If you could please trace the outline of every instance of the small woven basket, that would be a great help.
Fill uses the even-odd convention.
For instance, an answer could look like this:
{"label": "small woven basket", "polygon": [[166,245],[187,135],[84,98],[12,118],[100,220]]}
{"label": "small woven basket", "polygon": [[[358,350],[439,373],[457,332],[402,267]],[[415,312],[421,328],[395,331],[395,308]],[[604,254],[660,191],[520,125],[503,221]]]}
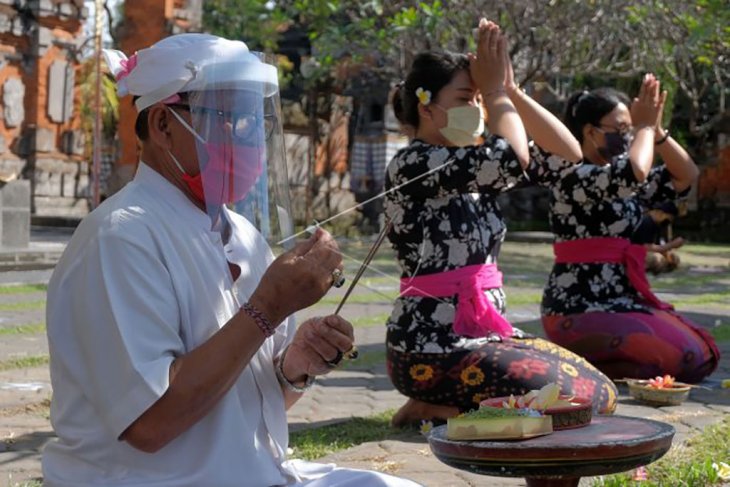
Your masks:
{"label": "small woven basket", "polygon": [[675,382],[673,386],[666,388],[659,388],[651,387],[648,380],[627,380],[630,395],[637,400],[646,404],[654,406],[658,406],[679,405],[688,398],[691,387],[687,384],[679,382]]}

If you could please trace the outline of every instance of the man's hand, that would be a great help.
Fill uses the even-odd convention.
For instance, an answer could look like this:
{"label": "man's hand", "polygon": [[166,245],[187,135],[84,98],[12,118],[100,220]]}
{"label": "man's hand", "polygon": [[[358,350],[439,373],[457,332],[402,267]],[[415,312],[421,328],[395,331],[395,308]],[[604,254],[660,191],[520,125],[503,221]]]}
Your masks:
{"label": "man's hand", "polygon": [[333,285],[333,272],[337,269],[342,270],[342,256],[337,244],[329,233],[318,228],[314,235],[307,240],[298,244],[294,248],[278,257],[269,267],[262,278],[256,290],[249,301],[258,309],[262,311],[275,326],[286,317],[319,301]]}
{"label": "man's hand", "polygon": [[352,325],[341,317],[333,315],[322,318],[313,318],[306,321],[299,326],[293,340],[289,346],[282,366],[285,377],[291,382],[295,383],[304,381],[307,376],[315,376],[329,373],[333,368],[329,363],[341,354],[351,349],[354,342],[354,333]]}

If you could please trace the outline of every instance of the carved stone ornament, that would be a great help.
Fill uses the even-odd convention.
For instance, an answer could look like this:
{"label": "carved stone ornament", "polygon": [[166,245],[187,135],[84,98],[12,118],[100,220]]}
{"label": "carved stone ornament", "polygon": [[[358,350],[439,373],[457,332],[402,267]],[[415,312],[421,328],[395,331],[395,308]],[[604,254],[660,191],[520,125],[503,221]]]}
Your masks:
{"label": "carved stone ornament", "polygon": [[73,109],[74,72],[66,61],[57,60],[52,63],[49,69],[48,98],[47,103],[49,118],[56,123],[62,123],[66,122],[71,118]]}
{"label": "carved stone ornament", "polygon": [[25,86],[20,78],[12,77],[6,80],[3,85],[2,101],[3,103],[3,114],[6,127],[16,127],[22,124],[25,116],[24,107]]}

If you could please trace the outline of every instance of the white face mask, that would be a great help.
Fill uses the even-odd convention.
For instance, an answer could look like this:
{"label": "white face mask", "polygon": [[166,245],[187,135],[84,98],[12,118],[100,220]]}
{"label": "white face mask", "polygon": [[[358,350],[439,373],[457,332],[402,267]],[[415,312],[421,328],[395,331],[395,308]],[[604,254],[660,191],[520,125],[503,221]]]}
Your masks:
{"label": "white face mask", "polygon": [[471,105],[453,107],[447,110],[437,104],[433,104],[447,113],[447,126],[440,129],[440,133],[456,146],[462,147],[474,144],[476,137],[481,136],[484,131],[484,120],[482,107]]}

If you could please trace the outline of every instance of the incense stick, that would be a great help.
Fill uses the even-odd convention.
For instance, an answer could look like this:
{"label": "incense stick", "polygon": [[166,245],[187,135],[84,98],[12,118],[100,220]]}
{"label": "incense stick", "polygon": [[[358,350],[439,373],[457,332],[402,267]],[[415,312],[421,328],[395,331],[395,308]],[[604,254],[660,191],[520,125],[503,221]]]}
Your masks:
{"label": "incense stick", "polygon": [[369,264],[382,243],[391,227],[391,223],[389,221],[383,228],[362,263],[355,276],[352,280],[345,294],[333,314],[338,315],[342,308],[346,302],[355,286],[369,265]]}

